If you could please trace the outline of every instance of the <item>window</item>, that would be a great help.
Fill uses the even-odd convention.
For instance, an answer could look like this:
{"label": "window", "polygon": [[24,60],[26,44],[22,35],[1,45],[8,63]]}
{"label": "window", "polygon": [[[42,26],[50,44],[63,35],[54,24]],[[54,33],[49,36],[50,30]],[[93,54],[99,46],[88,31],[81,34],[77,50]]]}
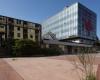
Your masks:
{"label": "window", "polygon": [[30,38],[33,38],[32,34],[31,36],[30,34]]}
{"label": "window", "polygon": [[18,32],[20,29],[20,27],[17,27]]}
{"label": "window", "polygon": [[13,23],[14,21],[14,19],[12,18],[8,18],[9,21]]}
{"label": "window", "polygon": [[23,28],[23,38],[26,39],[28,38],[28,29],[27,28]]}
{"label": "window", "polygon": [[20,37],[20,33],[17,33],[17,37]]}
{"label": "window", "polygon": [[4,25],[0,25],[0,28],[4,28]]}
{"label": "window", "polygon": [[17,24],[21,24],[21,20],[18,20],[17,18],[16,22]]}
{"label": "window", "polygon": [[2,20],[2,18],[4,17],[0,16],[0,20]]}
{"label": "window", "polygon": [[25,26],[26,25],[29,23],[26,21],[23,22]]}

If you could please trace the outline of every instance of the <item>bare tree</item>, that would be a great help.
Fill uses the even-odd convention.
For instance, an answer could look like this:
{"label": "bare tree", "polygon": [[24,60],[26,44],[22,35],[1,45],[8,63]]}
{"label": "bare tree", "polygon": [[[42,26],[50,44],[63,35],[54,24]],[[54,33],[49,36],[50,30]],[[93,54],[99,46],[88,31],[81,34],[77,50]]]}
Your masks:
{"label": "bare tree", "polygon": [[92,48],[81,48],[79,52],[76,56],[78,59],[78,63],[75,59],[73,62],[75,62],[73,64],[77,70],[78,68],[82,73],[83,74],[82,77],[78,77],[81,79],[79,80],[96,80],[96,77],[95,72],[93,68],[93,65],[95,60],[96,54],[90,54],[94,51],[93,50]]}

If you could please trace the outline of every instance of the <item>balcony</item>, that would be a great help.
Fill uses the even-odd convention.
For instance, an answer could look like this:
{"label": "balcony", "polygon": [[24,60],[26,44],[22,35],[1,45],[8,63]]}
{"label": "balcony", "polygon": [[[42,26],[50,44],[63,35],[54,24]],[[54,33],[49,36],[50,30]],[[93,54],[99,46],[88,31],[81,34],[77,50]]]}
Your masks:
{"label": "balcony", "polygon": [[0,20],[0,24],[6,24],[6,20]]}
{"label": "balcony", "polygon": [[12,25],[14,25],[14,19],[12,18],[7,18],[7,24]]}
{"label": "balcony", "polygon": [[20,24],[14,23],[14,27],[15,26],[23,27],[23,24]]}

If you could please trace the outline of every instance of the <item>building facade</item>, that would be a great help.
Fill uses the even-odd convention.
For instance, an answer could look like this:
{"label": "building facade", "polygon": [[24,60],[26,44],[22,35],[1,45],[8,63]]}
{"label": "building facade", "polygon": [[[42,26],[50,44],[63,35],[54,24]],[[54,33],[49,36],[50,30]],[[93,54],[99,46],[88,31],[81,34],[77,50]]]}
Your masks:
{"label": "building facade", "polygon": [[0,39],[1,37],[0,41],[1,39],[5,40],[20,39],[30,39],[31,40],[40,42],[41,38],[41,25],[36,23],[31,22],[22,20],[9,17],[5,16],[1,16],[0,14]]}
{"label": "building facade", "polygon": [[53,40],[43,40],[44,45],[43,43],[42,46],[42,47],[47,48],[52,48],[56,49],[62,53],[63,54],[77,54],[82,52],[84,50],[82,49],[87,50],[88,48],[88,51],[86,52],[91,53],[89,52],[94,53],[96,52],[95,46],[94,48],[93,45],[88,44],[84,44],[72,42],[65,42]]}
{"label": "building facade", "polygon": [[62,11],[51,17],[46,20],[42,23],[42,37],[46,37],[44,36],[49,32],[50,34],[50,32],[54,34],[55,34],[57,39],[63,41],[70,41],[80,43],[93,44],[93,42],[97,39],[96,30],[96,13],[92,11],[83,5],[79,3],[76,3],[70,6],[65,7]]}

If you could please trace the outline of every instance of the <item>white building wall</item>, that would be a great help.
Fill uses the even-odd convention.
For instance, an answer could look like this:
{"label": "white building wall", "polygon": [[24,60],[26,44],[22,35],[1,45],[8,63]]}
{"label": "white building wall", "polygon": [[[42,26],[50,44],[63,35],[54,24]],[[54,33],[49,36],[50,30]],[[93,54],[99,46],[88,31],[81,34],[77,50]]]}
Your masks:
{"label": "white building wall", "polygon": [[64,8],[62,11],[50,18],[42,23],[42,36],[47,33],[50,32],[54,33],[55,34],[56,34],[57,39],[65,39],[69,37],[69,36],[76,35],[77,37],[78,33],[78,28],[77,30],[78,26],[78,5],[76,2],[75,4],[69,7]]}

